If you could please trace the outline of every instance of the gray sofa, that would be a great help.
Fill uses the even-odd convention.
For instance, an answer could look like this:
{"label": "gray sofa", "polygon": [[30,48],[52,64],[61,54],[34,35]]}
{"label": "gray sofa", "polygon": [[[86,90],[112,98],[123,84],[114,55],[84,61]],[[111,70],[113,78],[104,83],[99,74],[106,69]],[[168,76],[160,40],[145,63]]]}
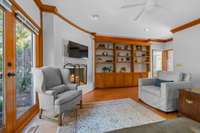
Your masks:
{"label": "gray sofa", "polygon": [[44,68],[34,69],[33,73],[34,75],[34,87],[38,94],[39,100],[40,113],[39,118],[42,118],[42,112],[45,111],[51,112],[59,114],[59,125],[62,125],[62,116],[65,111],[71,110],[76,107],[76,105],[80,103],[80,107],[82,104],[82,91],[77,89],[77,85],[75,84],[71,84],[68,79],[69,79],[69,70],[50,67],[42,67]]}
{"label": "gray sofa", "polygon": [[191,76],[192,75],[179,72],[160,72],[158,75],[158,79],[168,81],[174,81],[172,82],[167,82],[159,84],[161,85],[160,87],[156,86],[157,79],[156,78],[140,79],[139,82],[139,99],[146,103],[147,104],[160,110],[165,112],[169,112],[176,111],[178,106],[178,100],[179,90],[182,89],[191,89],[192,87]]}

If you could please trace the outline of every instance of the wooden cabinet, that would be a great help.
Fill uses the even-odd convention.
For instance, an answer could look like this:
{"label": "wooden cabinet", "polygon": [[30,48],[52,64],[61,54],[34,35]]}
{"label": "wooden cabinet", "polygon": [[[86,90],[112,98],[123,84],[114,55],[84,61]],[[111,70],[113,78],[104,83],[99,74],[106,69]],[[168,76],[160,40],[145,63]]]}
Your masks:
{"label": "wooden cabinet", "polygon": [[104,76],[104,80],[103,78],[104,82],[104,87],[106,88],[110,88],[114,86],[112,85],[116,82],[115,81],[113,77],[113,73],[105,73]]}
{"label": "wooden cabinet", "polygon": [[133,73],[125,73],[123,74],[124,78],[124,86],[129,87],[133,86],[132,83],[133,85],[132,81],[133,83]]}
{"label": "wooden cabinet", "polygon": [[114,82],[113,87],[123,87],[124,85],[124,78],[123,73],[115,73],[113,76],[114,80],[115,78],[115,84]]}
{"label": "wooden cabinet", "polygon": [[94,84],[96,84],[96,88],[111,88],[115,87],[116,88],[125,87],[129,87],[138,86],[138,81],[140,78],[144,78],[148,77],[148,73],[96,73],[96,80],[95,78],[96,83]]}
{"label": "wooden cabinet", "polygon": [[96,89],[97,88],[104,88],[104,73],[96,73],[95,80]]}
{"label": "wooden cabinet", "polygon": [[180,91],[179,102],[179,113],[184,116],[188,117],[192,119],[200,122],[200,114],[199,116],[200,112],[200,93],[195,92],[186,90],[182,90]]}

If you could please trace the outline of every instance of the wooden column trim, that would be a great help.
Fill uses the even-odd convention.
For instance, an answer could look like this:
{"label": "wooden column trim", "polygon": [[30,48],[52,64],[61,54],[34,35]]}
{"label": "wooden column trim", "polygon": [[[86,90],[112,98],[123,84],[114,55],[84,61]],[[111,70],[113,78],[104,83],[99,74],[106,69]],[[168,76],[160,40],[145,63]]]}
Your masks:
{"label": "wooden column trim", "polygon": [[[4,76],[5,82],[5,104],[5,110],[6,114],[5,119],[6,133],[10,133],[14,132],[15,128],[15,121],[13,121],[13,118],[16,118],[16,108],[15,110],[16,105],[15,96],[16,96],[16,92],[14,88],[15,83],[14,79],[8,78],[7,73],[10,72],[14,72],[16,68],[15,67],[16,62],[15,61],[15,49],[13,48],[15,45],[15,17],[14,13],[8,12],[6,10],[5,15],[5,37],[4,35],[5,41],[5,45],[4,43],[5,49],[5,60],[4,64],[5,68],[5,72]],[[8,67],[8,63],[10,63],[13,65],[10,67]]]}

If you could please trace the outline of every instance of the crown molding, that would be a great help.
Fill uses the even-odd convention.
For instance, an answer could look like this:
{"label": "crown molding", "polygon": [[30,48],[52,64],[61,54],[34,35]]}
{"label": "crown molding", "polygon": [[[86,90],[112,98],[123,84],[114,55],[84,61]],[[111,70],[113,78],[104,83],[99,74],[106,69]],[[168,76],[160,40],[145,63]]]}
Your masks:
{"label": "crown molding", "polygon": [[166,43],[174,40],[172,39],[174,38],[164,39],[151,39],[153,38],[149,39],[142,38],[138,39],[140,38],[132,38],[116,37],[103,35],[99,35],[95,33],[92,33],[95,38],[95,41],[106,41],[118,43],[116,42],[122,42],[130,44],[137,44],[146,45],[150,45],[152,41],[153,42],[162,43]]}
{"label": "crown molding", "polygon": [[197,25],[200,24],[200,18],[196,19],[187,23],[184,24],[180,26],[178,26],[172,29],[171,32],[174,33],[179,32],[192,27]]}

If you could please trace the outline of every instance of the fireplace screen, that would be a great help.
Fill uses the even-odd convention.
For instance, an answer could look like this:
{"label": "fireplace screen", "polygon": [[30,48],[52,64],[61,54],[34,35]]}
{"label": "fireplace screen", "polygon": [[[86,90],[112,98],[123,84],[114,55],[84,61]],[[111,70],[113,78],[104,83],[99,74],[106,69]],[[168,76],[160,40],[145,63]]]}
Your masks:
{"label": "fireplace screen", "polygon": [[87,84],[87,68],[69,68],[70,74],[70,80],[72,83],[76,83],[81,85],[86,84]]}

